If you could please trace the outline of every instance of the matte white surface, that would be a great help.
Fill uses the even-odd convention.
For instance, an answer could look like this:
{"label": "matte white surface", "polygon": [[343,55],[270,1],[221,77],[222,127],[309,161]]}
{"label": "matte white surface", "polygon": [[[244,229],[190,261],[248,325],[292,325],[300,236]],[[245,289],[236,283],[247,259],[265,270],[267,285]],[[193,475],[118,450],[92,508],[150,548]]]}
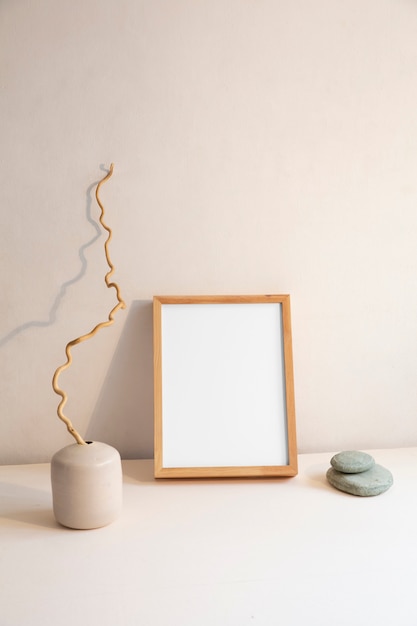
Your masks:
{"label": "matte white surface", "polygon": [[121,517],[108,527],[92,531],[73,531],[57,526],[52,515],[48,465],[0,467],[0,585],[2,626],[29,626],[95,624],[102,626],[278,626],[346,626],[370,624],[381,626],[411,626],[417,622],[416,594],[417,590],[417,448],[370,451],[376,461],[392,471],[395,483],[389,491],[374,498],[359,498],[336,491],[327,484],[324,477],[333,453],[300,455],[298,476],[290,479],[219,481],[154,481],[152,461],[124,461],[124,509]]}
{"label": "matte white surface", "polygon": [[161,310],[162,368],[163,467],[263,466],[288,465],[288,445],[286,423],[286,408],[282,326],[282,306],[278,303],[250,303],[213,304],[163,304]]}
{"label": "matte white surface", "polygon": [[114,325],[73,350],[74,363],[60,378],[69,396],[67,413],[83,436],[115,446],[124,458],[151,458],[153,451],[152,363],[152,296],[156,294],[218,294],[287,293],[291,294],[298,444],[302,452],[354,448],[417,446],[417,252],[417,1],[403,0],[1,0],[0,5],[0,138],[0,412],[1,418],[0,463],[44,462],[71,440],[55,415],[59,398],[50,390],[53,371],[65,360],[64,345],[104,320],[115,302],[114,293],[105,287],[104,236],[99,237],[93,187],[111,161],[115,163],[114,176],[101,191],[108,224],[113,230],[110,254],[128,310],[118,312]]}

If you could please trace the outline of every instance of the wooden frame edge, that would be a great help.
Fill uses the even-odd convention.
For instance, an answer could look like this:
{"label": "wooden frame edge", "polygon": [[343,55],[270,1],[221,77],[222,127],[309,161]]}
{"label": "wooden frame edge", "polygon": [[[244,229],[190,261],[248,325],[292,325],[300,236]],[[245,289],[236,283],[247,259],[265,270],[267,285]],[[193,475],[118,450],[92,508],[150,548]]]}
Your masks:
{"label": "wooden frame edge", "polygon": [[162,301],[157,297],[153,297],[153,339],[154,353],[153,357],[154,377],[154,450],[155,478],[162,470],[162,414],[162,348],[161,325],[161,311]]}

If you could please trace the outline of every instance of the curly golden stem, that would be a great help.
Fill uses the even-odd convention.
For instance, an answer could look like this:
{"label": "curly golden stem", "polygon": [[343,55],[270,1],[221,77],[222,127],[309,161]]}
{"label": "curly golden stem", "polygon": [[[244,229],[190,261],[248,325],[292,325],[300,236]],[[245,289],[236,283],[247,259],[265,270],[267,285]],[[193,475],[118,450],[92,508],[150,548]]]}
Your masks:
{"label": "curly golden stem", "polygon": [[101,210],[101,214],[99,220],[104,229],[108,232],[108,236],[105,242],[104,247],[106,259],[110,270],[105,276],[105,283],[108,288],[112,287],[116,290],[117,304],[110,312],[107,320],[96,325],[90,332],[71,341],[66,346],[65,352],[67,359],[65,363],[57,368],[52,379],[52,385],[55,392],[61,397],[61,401],[58,406],[57,411],[58,417],[66,424],[68,432],[74,437],[78,444],[87,444],[75,429],[68,417],[64,415],[63,410],[68,398],[66,392],[61,389],[58,385],[58,379],[61,373],[71,365],[72,359],[71,348],[76,345],[92,337],[102,328],[110,325],[114,323],[114,315],[118,310],[126,307],[125,303],[120,295],[120,290],[118,286],[115,282],[110,282],[110,279],[114,272],[114,267],[109,257],[108,246],[112,236],[112,231],[104,222],[103,218],[104,214],[104,208],[99,197],[99,192],[101,185],[111,177],[113,173],[114,166],[112,163],[108,173],[98,184],[96,190],[96,200]]}

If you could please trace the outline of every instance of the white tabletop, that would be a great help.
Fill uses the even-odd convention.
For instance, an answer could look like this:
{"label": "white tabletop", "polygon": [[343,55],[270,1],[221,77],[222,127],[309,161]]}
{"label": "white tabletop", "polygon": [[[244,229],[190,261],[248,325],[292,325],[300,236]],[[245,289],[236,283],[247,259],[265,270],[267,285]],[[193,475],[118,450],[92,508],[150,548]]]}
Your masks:
{"label": "white tabletop", "polygon": [[121,518],[108,527],[90,531],[73,531],[57,525],[52,514],[48,464],[0,467],[0,626],[98,625],[103,626],[331,626],[413,626],[417,624],[417,448],[370,451],[378,463],[393,471],[395,485],[383,495],[364,499],[339,492],[327,485],[325,475],[332,453],[300,455],[297,478],[265,480],[153,480],[153,461],[124,461],[124,506]]}

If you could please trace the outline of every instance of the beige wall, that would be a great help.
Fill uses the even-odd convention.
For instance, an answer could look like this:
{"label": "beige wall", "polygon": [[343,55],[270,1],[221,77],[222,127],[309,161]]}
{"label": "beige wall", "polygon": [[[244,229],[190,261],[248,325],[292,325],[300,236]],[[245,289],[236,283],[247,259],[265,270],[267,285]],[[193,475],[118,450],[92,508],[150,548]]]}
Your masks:
{"label": "beige wall", "polygon": [[59,380],[70,396],[66,411],[83,435],[116,445],[125,457],[152,456],[152,388],[151,299],[154,294],[202,294],[291,293],[299,452],[417,445],[417,4],[403,0],[117,0],[3,0],[0,7],[1,75],[0,253],[2,261],[0,335],[0,463],[46,461],[59,447],[73,442],[55,415],[58,398],[49,384],[55,368],[64,361],[65,342],[91,329],[114,304],[114,292],[105,289],[103,248],[93,222],[99,215],[90,187],[102,176],[101,164],[115,163],[115,175],[102,191],[107,221],[115,232],[110,252],[128,309],[118,314],[114,326],[74,350],[74,365]]}

